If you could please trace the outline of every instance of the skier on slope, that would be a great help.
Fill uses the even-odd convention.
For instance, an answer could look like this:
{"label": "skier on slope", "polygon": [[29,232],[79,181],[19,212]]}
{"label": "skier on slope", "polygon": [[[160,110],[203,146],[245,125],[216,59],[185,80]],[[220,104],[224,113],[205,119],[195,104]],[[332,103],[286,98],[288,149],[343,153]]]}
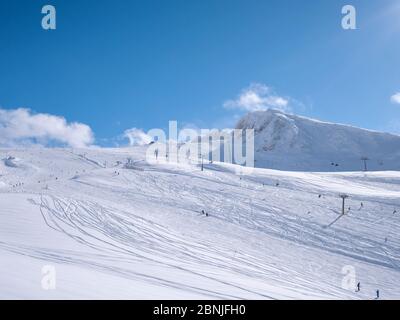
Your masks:
{"label": "skier on slope", "polygon": [[360,292],[360,282],[357,283],[357,288],[356,292]]}
{"label": "skier on slope", "polygon": [[204,214],[207,218],[209,215],[209,214],[203,210],[201,212],[203,216]]}

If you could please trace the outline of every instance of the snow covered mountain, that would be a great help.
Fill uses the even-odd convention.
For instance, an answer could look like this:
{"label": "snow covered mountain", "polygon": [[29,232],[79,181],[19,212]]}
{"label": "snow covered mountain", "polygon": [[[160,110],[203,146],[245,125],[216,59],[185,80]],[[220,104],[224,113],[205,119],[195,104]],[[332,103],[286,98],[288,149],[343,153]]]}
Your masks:
{"label": "snow covered mountain", "polygon": [[269,109],[270,110],[250,113],[241,119],[237,125],[237,129],[255,129],[255,158],[257,167],[283,170],[300,171],[320,171],[324,172],[339,171],[359,171],[364,170],[364,162],[361,158],[368,158],[367,165],[368,170],[376,171],[393,170],[400,170],[400,136],[367,130],[345,125],[329,123],[303,117],[287,114],[280,111]]}
{"label": "snow covered mountain", "polygon": [[[339,173],[306,173],[255,169],[251,175],[236,175],[235,165],[219,163],[207,164],[202,172],[198,164],[147,164],[144,147],[122,149],[0,149],[0,298],[49,299],[113,298],[140,299],[221,299],[373,299],[379,288],[382,299],[400,298],[400,172]],[[346,214],[342,217],[340,193],[347,193]],[[356,283],[361,282],[361,292],[355,292]],[[294,141],[286,134],[286,141]]]}

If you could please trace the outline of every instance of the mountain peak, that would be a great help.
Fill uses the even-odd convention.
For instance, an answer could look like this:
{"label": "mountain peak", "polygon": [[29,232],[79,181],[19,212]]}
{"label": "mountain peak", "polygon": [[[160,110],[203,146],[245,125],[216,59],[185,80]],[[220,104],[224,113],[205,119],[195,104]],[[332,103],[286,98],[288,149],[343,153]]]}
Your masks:
{"label": "mountain peak", "polygon": [[258,111],[247,114],[236,125],[236,129],[254,129],[255,135],[255,152],[256,166],[284,170],[309,171],[360,171],[363,167],[360,158],[365,157],[370,158],[369,165],[370,169],[379,171],[386,170],[400,170],[400,136],[358,128],[349,125],[330,123],[295,115],[272,109],[264,111]]}

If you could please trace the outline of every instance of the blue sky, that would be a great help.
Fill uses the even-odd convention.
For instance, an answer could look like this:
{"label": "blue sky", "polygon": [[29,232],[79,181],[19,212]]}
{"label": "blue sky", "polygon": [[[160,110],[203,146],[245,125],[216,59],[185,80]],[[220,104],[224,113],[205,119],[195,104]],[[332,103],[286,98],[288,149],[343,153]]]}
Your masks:
{"label": "blue sky", "polygon": [[[350,124],[371,129],[400,132],[400,105],[390,98],[400,91],[400,1],[390,0],[325,0],[321,1],[313,0],[123,0],[61,0],[1,0],[0,5],[0,108],[8,110],[24,107],[39,113],[47,113],[64,117],[70,122],[76,121],[89,125],[94,132],[97,144],[108,145],[125,130],[134,127],[145,129],[166,128],[169,120],[176,120],[183,125],[193,125],[204,128],[230,126],[245,110],[224,107],[229,100],[234,100],[253,85],[269,88],[268,95],[285,99],[294,113],[330,121]],[[353,4],[357,10],[357,30],[342,30],[341,25],[341,10],[344,4]],[[41,7],[46,4],[54,5],[57,11],[57,29],[44,31],[41,27]]]}

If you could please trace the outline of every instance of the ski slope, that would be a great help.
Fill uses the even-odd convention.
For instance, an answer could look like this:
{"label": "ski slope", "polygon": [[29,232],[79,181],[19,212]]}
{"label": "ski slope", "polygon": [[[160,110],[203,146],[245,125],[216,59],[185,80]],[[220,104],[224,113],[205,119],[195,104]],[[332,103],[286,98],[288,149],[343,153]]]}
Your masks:
{"label": "ski slope", "polygon": [[[203,172],[197,163],[183,165],[169,164],[148,165],[145,160],[145,147],[115,149],[0,149],[0,271],[0,298],[7,299],[289,299],[373,299],[378,288],[382,299],[400,299],[400,172],[348,172],[338,173],[289,172],[255,168],[251,174],[236,174],[235,165],[219,163],[206,164]],[[361,292],[342,287],[344,266],[354,267],[357,282],[361,283]],[[51,265],[56,269],[56,289],[47,291],[42,288],[42,267]],[[340,193],[347,193],[346,214],[342,217]],[[132,158],[134,165],[126,169],[127,158]]]}

